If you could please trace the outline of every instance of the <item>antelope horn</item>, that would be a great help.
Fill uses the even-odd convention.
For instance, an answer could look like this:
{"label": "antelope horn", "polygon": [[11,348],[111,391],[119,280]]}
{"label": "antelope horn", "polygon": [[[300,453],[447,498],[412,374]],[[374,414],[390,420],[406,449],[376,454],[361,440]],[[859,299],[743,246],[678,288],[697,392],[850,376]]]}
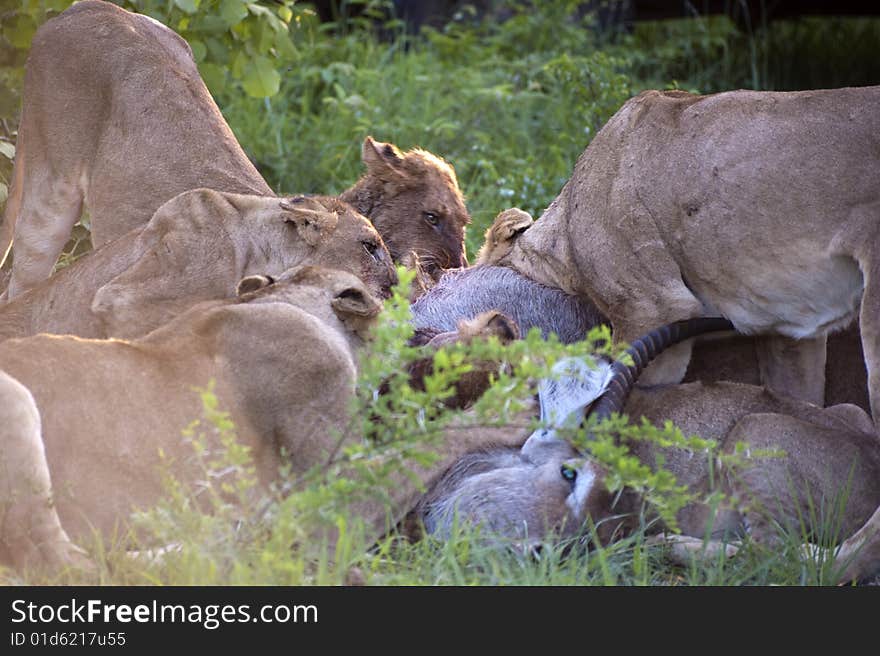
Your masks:
{"label": "antelope horn", "polygon": [[668,324],[652,331],[646,335],[635,340],[627,350],[633,361],[633,365],[627,365],[619,360],[613,363],[611,378],[603,394],[593,403],[587,416],[593,416],[600,421],[607,418],[613,413],[620,413],[637,379],[649,362],[666,349],[687,339],[709,332],[735,330],[733,324],[728,320],[720,317],[708,318],[703,317]]}

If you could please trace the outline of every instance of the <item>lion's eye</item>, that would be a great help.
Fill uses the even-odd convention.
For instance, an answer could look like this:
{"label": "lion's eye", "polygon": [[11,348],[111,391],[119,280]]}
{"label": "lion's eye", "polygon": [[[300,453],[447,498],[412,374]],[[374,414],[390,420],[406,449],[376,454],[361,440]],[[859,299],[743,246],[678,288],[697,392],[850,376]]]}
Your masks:
{"label": "lion's eye", "polygon": [[380,259],[379,248],[378,243],[371,241],[363,241],[362,244],[365,250],[373,259],[378,261]]}
{"label": "lion's eye", "polygon": [[577,477],[577,470],[570,465],[565,464],[561,468],[560,473],[562,477],[573,485]]}
{"label": "lion's eye", "polygon": [[439,223],[439,219],[438,215],[431,212],[424,212],[423,216],[426,222],[431,226],[436,227]]}

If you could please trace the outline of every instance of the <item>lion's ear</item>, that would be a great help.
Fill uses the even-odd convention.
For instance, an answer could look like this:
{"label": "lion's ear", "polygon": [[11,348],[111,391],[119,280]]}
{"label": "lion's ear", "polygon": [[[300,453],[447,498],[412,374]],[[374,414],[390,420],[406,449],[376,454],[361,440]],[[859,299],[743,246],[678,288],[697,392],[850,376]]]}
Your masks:
{"label": "lion's ear", "polygon": [[533,225],[533,220],[530,214],[518,208],[510,208],[498,214],[492,224],[485,232],[483,245],[478,252],[474,266],[495,265],[509,253],[518,237]]}
{"label": "lion's ear", "polygon": [[396,177],[404,177],[405,173],[403,169],[404,157],[396,146],[390,143],[377,142],[370,136],[366,136],[362,148],[362,160],[367,169],[368,173],[384,181],[389,181]]}
{"label": "lion's ear", "polygon": [[285,212],[284,220],[294,224],[301,238],[308,244],[314,247],[324,239],[327,235],[335,230],[338,222],[338,213],[328,210],[319,202],[310,198],[301,196],[290,199],[281,200],[279,204]]}
{"label": "lion's ear", "polygon": [[481,314],[474,318],[480,323],[480,335],[485,337],[494,336],[498,337],[501,343],[506,344],[520,338],[520,332],[517,323],[512,319],[499,311],[489,311]]}
{"label": "lion's ear", "polygon": [[248,293],[254,292],[274,284],[275,280],[271,276],[265,275],[251,275],[241,279],[238,284],[236,290],[236,295],[241,296]]}
{"label": "lion's ear", "polygon": [[340,290],[331,301],[331,305],[334,311],[341,320],[354,317],[369,318],[375,317],[382,309],[382,303],[372,295],[363,284],[355,285],[349,285]]}

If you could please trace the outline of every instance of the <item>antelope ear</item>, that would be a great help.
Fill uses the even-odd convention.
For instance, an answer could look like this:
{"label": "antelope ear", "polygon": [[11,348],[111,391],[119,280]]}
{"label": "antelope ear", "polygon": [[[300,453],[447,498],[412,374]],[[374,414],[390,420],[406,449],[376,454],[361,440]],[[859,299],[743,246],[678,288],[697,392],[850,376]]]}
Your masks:
{"label": "antelope ear", "polygon": [[346,318],[361,317],[374,317],[381,311],[382,305],[367,289],[362,283],[355,286],[349,285],[337,293],[331,301],[331,306],[339,318],[344,322]]}
{"label": "antelope ear", "polygon": [[362,148],[362,160],[370,174],[384,180],[398,176],[405,176],[401,167],[404,161],[404,156],[396,146],[390,143],[377,142],[370,136],[366,136]]}
{"label": "antelope ear", "polygon": [[326,236],[334,231],[338,222],[338,213],[328,210],[316,200],[305,197],[297,197],[292,199],[281,200],[279,204],[285,212],[284,220],[294,224],[301,238],[308,244],[313,247],[319,244]]}
{"label": "antelope ear", "polygon": [[569,357],[559,360],[552,369],[552,377],[541,380],[538,387],[541,421],[546,425],[556,428],[573,428],[579,425],[590,405],[603,394],[612,376],[612,363],[603,358],[597,360],[588,355],[577,357]]}
{"label": "antelope ear", "polygon": [[257,291],[273,284],[275,281],[271,276],[265,275],[251,275],[241,279],[238,284],[236,290],[237,297],[245,294]]}
{"label": "antelope ear", "polygon": [[532,453],[539,447],[561,441],[556,429],[563,428],[575,428],[582,421],[589,406],[602,395],[612,376],[612,364],[603,358],[598,361],[589,356],[563,358],[557,362],[552,369],[552,377],[540,380],[538,387],[541,422],[543,426],[532,433],[520,451],[525,454]]}

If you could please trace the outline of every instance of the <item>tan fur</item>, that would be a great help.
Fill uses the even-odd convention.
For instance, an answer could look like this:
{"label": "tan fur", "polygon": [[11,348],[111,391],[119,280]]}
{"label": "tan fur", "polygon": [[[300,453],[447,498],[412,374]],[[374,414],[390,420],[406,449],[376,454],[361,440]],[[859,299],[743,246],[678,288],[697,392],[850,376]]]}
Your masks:
{"label": "tan fur", "polygon": [[[732,450],[737,442],[746,442],[754,449],[782,449],[788,455],[784,458],[756,459],[751,467],[726,481],[726,488],[751,505],[747,514],[753,538],[773,542],[776,522],[797,530],[817,531],[811,512],[846,493],[847,505],[840,519],[838,539],[851,535],[842,545],[836,557],[840,580],[846,582],[870,576],[880,570],[880,554],[875,526],[879,520],[875,510],[880,504],[880,441],[867,414],[856,406],[844,404],[824,409],[779,397],[755,387],[726,383],[704,386],[697,382],[661,390],[636,390],[627,410],[637,416],[642,410],[656,422],[669,418],[685,431],[701,429],[701,435],[717,439],[720,435],[726,450]],[[674,462],[670,467],[680,481],[703,488],[709,476],[694,465]],[[707,509],[690,507],[683,512],[682,530],[687,534],[703,538],[700,527],[708,515]],[[687,398],[679,413],[667,411],[666,403],[680,401]],[[640,453],[649,462],[654,453]]]}
{"label": "tan fur", "polygon": [[[0,342],[0,434],[4,449],[0,480],[4,513],[0,513],[0,555],[16,566],[82,566],[84,557],[74,543],[97,531],[106,538],[125,523],[132,509],[152,507],[162,494],[160,448],[171,471],[182,483],[197,483],[199,471],[192,463],[192,447],[181,438],[181,430],[203,414],[195,386],[204,387],[213,379],[220,408],[230,412],[240,442],[249,447],[262,485],[277,480],[279,465],[288,463],[295,475],[321,463],[339,446],[340,436],[352,439],[348,410],[355,383],[356,354],[381,306],[359,279],[346,272],[307,266],[290,270],[274,281],[266,275],[249,276],[239,283],[240,298],[199,303],[164,326],[137,340],[90,340],[49,334]],[[463,455],[492,442],[510,446],[523,441],[519,432],[463,429],[448,427],[436,463],[415,470],[427,484]],[[402,473],[387,499],[351,503],[376,539],[396,524],[416,502],[424,488]],[[282,462],[281,447],[289,456]]]}
{"label": "tan fur", "polygon": [[438,157],[422,149],[414,149],[402,154],[393,144],[377,142],[368,136],[363,145],[362,156],[368,172],[352,188],[342,193],[339,197],[370,218],[385,240],[393,258],[397,261],[410,251],[414,251],[426,273],[435,280],[439,278],[443,269],[467,266],[464,242],[465,227],[470,221],[453,167]]}
{"label": "tan fur", "polygon": [[47,278],[85,204],[89,211],[93,246],[100,246],[146,223],[162,203],[185,190],[208,187],[244,194],[272,195],[272,191],[245,155],[199,75],[189,45],[173,31],[146,16],[126,11],[110,3],[84,0],[44,24],[35,34],[27,64],[12,195],[6,209],[0,235],[0,251],[6,252],[15,229],[15,261],[9,289],[9,298]]}
{"label": "tan fur", "polygon": [[361,277],[374,295],[385,296],[397,277],[381,238],[368,220],[340,201],[329,197],[283,199],[241,195],[202,189],[182,193],[163,205],[143,229],[137,229],[84,257],[24,294],[0,306],[0,338],[19,337],[45,332],[93,337],[135,337],[161,325],[199,301],[232,297],[240,277],[265,272],[277,276],[292,265],[311,264],[341,268]]}
{"label": "tan fur", "polygon": [[[153,505],[161,493],[160,449],[181,481],[195,481],[191,447],[181,439],[181,430],[202,413],[196,387],[205,387],[213,379],[220,407],[230,412],[239,440],[250,448],[261,482],[277,479],[281,447],[289,452],[293,472],[302,472],[326,457],[334,445],[334,431],[343,430],[356,374],[355,348],[362,342],[363,332],[351,332],[344,324],[351,319],[368,323],[382,307],[358,278],[346,272],[300,267],[283,275],[278,282],[235,299],[208,302],[191,309],[173,321],[137,341],[95,340],[45,335],[0,343],[0,368],[31,390],[42,421],[42,439],[33,425],[14,432],[26,451],[4,452],[4,462],[16,457],[41,475],[40,499],[46,498],[46,482],[51,471],[54,508],[73,542],[88,536],[93,529],[108,537],[133,509]],[[3,489],[17,488],[21,493],[8,510],[15,511],[31,500],[27,493],[33,479],[20,469],[3,471]],[[34,537],[8,511],[0,535],[11,553]],[[68,543],[57,531],[54,543],[61,559]],[[40,515],[55,514],[47,504]],[[40,544],[42,551],[52,551],[53,545]]]}
{"label": "tan fur", "polygon": [[[10,563],[18,569],[44,563],[54,568],[70,565],[85,565],[84,553],[71,542],[52,507],[51,481],[45,465],[45,453],[41,435],[40,415],[31,393],[15,379],[0,370],[0,445],[2,445],[3,461],[0,471],[0,498],[4,499],[0,539],[0,562]],[[13,527],[17,537],[6,540],[7,527]]]}
{"label": "tan fur", "polygon": [[508,255],[512,249],[517,237],[531,227],[533,223],[533,219],[530,214],[518,208],[510,208],[498,214],[484,234],[484,242],[477,255],[474,266],[496,265]]}
{"label": "tan fur", "polygon": [[[764,338],[739,336],[729,337],[698,339],[695,344],[684,382],[700,381],[705,382],[724,381],[759,384],[760,380],[756,343]],[[845,403],[857,405],[866,411],[870,411],[864,358],[858,326],[851,327],[828,337],[825,377],[824,406],[830,406]]]}
{"label": "tan fur", "polygon": [[[692,383],[649,389],[635,389],[624,410],[633,418],[646,417],[657,426],[669,419],[686,434],[693,434],[720,442],[724,451],[732,451],[738,441],[747,443],[754,454],[758,449],[783,450],[786,457],[764,458],[752,455],[747,466],[734,474],[720,472],[726,490],[735,494],[748,506],[747,516],[752,536],[759,541],[774,541],[776,522],[798,530],[800,518],[805,518],[807,530],[813,530],[809,516],[810,501],[818,506],[841,494],[849,486],[847,506],[841,521],[839,540],[860,527],[880,501],[880,439],[875,433],[869,416],[855,406],[843,405],[825,409],[777,395],[761,387],[730,383],[703,384]],[[707,489],[710,480],[707,459],[680,451],[664,451],[666,466],[681,483],[698,490]],[[681,513],[679,520],[684,534],[701,537],[705,534],[706,509],[691,507]],[[657,448],[639,443],[633,449],[643,462],[655,463]],[[714,527],[718,533],[735,530],[736,516],[731,516],[727,526],[722,522]]]}
{"label": "tan fur", "polygon": [[[769,335],[772,339],[819,338],[849,324],[858,313],[875,415],[880,404],[880,263],[876,247],[880,214],[880,86],[786,93],[739,91],[700,97],[681,92],[646,92],[627,102],[599,133],[580,158],[571,179],[536,224],[520,236],[503,262],[536,281],[590,298],[611,321],[616,339],[628,341],[659,325],[697,316],[723,315],[732,320],[741,333]],[[782,392],[821,401],[824,358],[819,344],[803,349],[769,347],[764,353],[777,360],[761,365],[765,375]],[[663,355],[646,373],[645,383],[676,382],[685,374],[690,345],[684,344]]]}
{"label": "tan fur", "polygon": [[[11,192],[0,226],[0,261],[16,238],[12,277],[2,298],[12,298],[47,278],[84,206],[89,212],[92,244],[97,248],[145,224],[163,203],[183,191],[203,187],[244,194],[269,195],[274,194],[243,152],[200,77],[188,44],[171,30],[149,18],[98,0],[83,0],[42,26],[35,35],[26,69],[21,120]],[[416,149],[402,156],[394,145],[378,143],[368,136],[362,146],[367,175],[342,196],[374,221],[381,234],[388,237],[395,257],[415,249],[437,277],[437,266],[464,265],[464,227],[469,219],[452,167],[430,153]],[[436,227],[425,222],[426,211],[439,217]]]}

